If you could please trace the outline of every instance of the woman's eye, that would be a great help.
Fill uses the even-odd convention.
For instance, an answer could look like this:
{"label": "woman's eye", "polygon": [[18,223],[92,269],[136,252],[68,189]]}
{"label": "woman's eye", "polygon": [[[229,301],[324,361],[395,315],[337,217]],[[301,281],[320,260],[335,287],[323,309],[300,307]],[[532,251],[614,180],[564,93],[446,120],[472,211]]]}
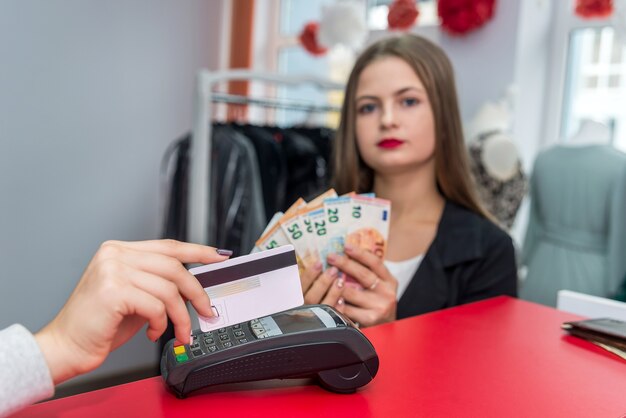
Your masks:
{"label": "woman's eye", "polygon": [[372,112],[375,110],[376,106],[376,105],[371,103],[369,104],[365,104],[359,107],[358,109],[358,113],[361,114],[367,114]]}
{"label": "woman's eye", "polygon": [[414,98],[406,98],[402,100],[402,103],[403,105],[408,107],[417,105],[419,103],[418,99]]}

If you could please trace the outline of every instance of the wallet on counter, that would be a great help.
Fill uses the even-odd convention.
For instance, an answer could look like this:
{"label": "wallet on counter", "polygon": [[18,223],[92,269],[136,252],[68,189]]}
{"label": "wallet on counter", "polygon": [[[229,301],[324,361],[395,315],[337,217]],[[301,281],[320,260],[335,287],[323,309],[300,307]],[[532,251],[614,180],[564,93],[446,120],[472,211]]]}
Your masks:
{"label": "wallet on counter", "polygon": [[622,321],[610,318],[599,318],[578,321],[564,322],[561,327],[572,335],[588,340],[594,343],[604,344],[622,351],[626,352],[626,321]]}

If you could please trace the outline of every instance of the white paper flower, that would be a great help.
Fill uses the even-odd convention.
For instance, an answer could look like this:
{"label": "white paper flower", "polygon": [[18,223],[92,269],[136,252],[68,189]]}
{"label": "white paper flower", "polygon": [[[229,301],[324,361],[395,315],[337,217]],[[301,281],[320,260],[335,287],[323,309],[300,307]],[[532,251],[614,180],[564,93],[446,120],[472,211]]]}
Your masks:
{"label": "white paper flower", "polygon": [[354,50],[359,49],[364,43],[367,37],[367,27],[365,17],[364,3],[359,0],[341,0],[329,5],[322,6],[322,16],[319,25],[319,30],[318,37],[320,44],[330,47],[341,44]]}

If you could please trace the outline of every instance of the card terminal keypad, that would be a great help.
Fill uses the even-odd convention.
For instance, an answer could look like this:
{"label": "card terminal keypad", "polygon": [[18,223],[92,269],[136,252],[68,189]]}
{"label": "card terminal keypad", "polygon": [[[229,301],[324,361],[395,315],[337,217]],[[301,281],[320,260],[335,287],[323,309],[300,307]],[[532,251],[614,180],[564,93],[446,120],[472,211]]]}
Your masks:
{"label": "card terminal keypad", "polygon": [[179,363],[185,362],[193,358],[199,357],[209,353],[212,353],[238,345],[247,343],[256,339],[266,337],[266,331],[262,324],[257,320],[253,320],[246,324],[238,324],[203,333],[198,331],[194,332],[192,343],[189,345],[174,344],[174,355]]}

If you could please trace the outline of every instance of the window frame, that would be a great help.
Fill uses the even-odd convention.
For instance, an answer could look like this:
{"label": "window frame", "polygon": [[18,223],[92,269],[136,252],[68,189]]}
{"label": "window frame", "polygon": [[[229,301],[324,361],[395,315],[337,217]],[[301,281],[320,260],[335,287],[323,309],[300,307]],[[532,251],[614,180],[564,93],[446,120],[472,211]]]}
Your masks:
{"label": "window frame", "polygon": [[563,118],[567,99],[566,88],[570,55],[569,47],[571,34],[576,30],[589,28],[600,29],[612,25],[611,19],[583,19],[575,14],[575,0],[554,2],[554,21],[552,33],[551,58],[549,62],[548,75],[548,82],[546,90],[546,101],[544,125],[543,145],[551,145],[565,142],[566,134],[563,130]]}

